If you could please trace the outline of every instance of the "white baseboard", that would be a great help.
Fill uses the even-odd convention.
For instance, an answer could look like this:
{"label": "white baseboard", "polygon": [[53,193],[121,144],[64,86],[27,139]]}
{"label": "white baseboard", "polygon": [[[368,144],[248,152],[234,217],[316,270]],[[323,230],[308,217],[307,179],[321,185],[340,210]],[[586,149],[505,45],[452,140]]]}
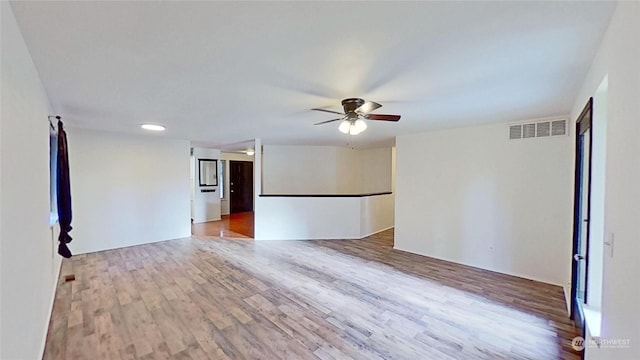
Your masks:
{"label": "white baseboard", "polygon": [[196,221],[191,222],[194,224],[199,224],[209,222],[216,221],[220,221],[221,219],[221,217],[217,218],[207,219]]}

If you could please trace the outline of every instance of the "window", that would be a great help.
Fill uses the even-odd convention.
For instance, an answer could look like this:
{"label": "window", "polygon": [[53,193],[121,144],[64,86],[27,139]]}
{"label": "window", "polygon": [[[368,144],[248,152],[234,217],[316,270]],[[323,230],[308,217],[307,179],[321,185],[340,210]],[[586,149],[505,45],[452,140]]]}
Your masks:
{"label": "window", "polygon": [[225,195],[226,189],[225,183],[226,171],[226,160],[220,160],[218,163],[219,168],[218,171],[218,175],[219,177],[218,182],[220,198],[225,200],[226,196],[226,193]]}
{"label": "window", "polygon": [[57,134],[52,124],[49,128],[50,132],[49,141],[50,149],[49,160],[50,172],[49,176],[50,184],[50,225],[54,224],[58,221],[57,200]]}

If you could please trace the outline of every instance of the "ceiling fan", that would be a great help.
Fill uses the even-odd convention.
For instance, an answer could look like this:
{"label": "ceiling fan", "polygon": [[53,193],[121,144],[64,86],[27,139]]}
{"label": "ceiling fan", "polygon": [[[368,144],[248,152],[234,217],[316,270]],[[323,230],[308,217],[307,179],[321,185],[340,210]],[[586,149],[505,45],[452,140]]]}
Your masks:
{"label": "ceiling fan", "polygon": [[359,134],[367,128],[367,123],[362,119],[382,121],[392,121],[397,122],[401,116],[397,115],[371,114],[371,112],[383,106],[375,102],[369,101],[365,102],[362,98],[348,98],[341,101],[344,109],[344,113],[320,108],[314,108],[310,110],[332,113],[341,115],[342,117],[313,124],[315,125],[319,125],[342,120],[338,130],[346,134],[355,135]]}

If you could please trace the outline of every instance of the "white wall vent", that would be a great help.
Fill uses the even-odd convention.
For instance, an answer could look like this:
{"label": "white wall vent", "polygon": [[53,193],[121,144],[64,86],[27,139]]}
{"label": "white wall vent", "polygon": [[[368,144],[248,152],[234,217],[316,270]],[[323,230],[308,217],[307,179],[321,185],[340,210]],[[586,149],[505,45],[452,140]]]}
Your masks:
{"label": "white wall vent", "polygon": [[567,135],[567,120],[554,120],[552,121],[543,121],[530,123],[516,124],[509,125],[509,139],[512,140],[517,139],[536,138],[554,136]]}
{"label": "white wall vent", "polygon": [[556,120],[558,121],[553,121],[551,124],[551,134],[552,136],[563,135],[567,135],[566,126],[567,121],[565,120]]}
{"label": "white wall vent", "polygon": [[550,136],[550,122],[540,122],[536,123],[536,137],[545,137]]}
{"label": "white wall vent", "polygon": [[522,125],[511,125],[509,129],[509,139],[521,139],[522,137]]}
{"label": "white wall vent", "polygon": [[532,124],[523,124],[523,138],[531,138],[535,137],[535,127],[536,129],[535,123],[530,123]]}

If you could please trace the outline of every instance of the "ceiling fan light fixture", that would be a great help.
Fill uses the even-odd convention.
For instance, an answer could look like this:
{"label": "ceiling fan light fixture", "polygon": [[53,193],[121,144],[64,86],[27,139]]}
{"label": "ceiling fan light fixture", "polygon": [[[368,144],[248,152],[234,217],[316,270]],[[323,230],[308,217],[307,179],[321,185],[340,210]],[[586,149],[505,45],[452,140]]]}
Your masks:
{"label": "ceiling fan light fixture", "polygon": [[361,119],[357,119],[354,123],[353,125],[358,132],[359,133],[360,133],[367,129],[367,125],[365,121]]}
{"label": "ceiling fan light fixture", "polygon": [[396,122],[400,119],[400,115],[375,114],[369,113],[383,106],[382,105],[371,101],[366,102],[360,98],[348,98],[341,101],[345,113],[319,108],[314,108],[311,110],[326,112],[334,114],[344,115],[343,117],[319,122],[313,125],[320,125],[340,121],[339,131],[345,134],[356,135],[366,130],[368,126],[364,119],[380,121],[391,121]]}
{"label": "ceiling fan light fixture", "polygon": [[339,128],[339,131],[346,134],[350,132],[351,126],[351,122],[348,120],[343,120],[340,124],[338,130]]}
{"label": "ceiling fan light fixture", "polygon": [[357,135],[364,131],[367,127],[366,121],[359,119],[349,118],[351,119],[346,119],[342,121],[338,128],[340,132],[347,134],[353,135]]}

